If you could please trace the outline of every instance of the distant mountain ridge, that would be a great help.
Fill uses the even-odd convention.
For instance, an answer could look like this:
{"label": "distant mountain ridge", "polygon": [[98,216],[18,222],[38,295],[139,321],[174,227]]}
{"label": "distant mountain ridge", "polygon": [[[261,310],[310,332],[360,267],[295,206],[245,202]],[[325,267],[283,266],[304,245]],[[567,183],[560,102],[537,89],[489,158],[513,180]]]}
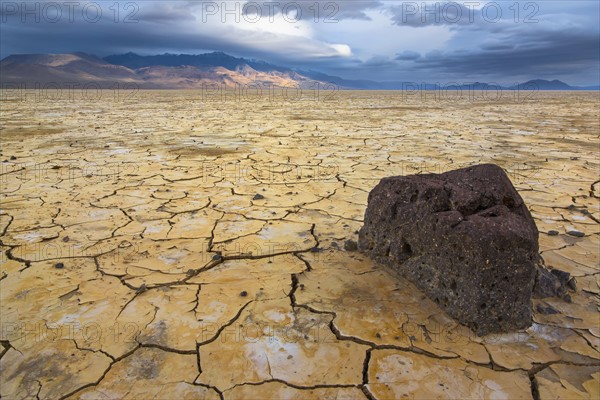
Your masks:
{"label": "distant mountain ridge", "polygon": [[208,84],[218,84],[228,87],[258,83],[282,87],[303,87],[314,86],[315,82],[322,84],[334,84],[343,89],[374,90],[429,90],[450,89],[473,90],[600,90],[600,86],[575,87],[558,80],[549,80],[536,79],[510,86],[501,86],[481,82],[477,82],[455,86],[446,86],[434,83],[399,81],[380,82],[371,80],[352,80],[325,74],[317,71],[294,69],[269,63],[264,61],[234,57],[222,52],[213,52],[195,55],[166,53],[161,55],[143,56],[131,52],[123,54],[106,56],[102,59],[93,55],[79,52],[68,54],[35,54],[11,55],[0,61],[0,82],[3,86],[10,85],[24,85],[29,88],[50,83],[68,87],[74,83],[81,85],[90,84],[108,88],[120,84],[134,84],[141,88],[162,89],[188,89],[198,88]]}
{"label": "distant mountain ridge", "polygon": [[[190,89],[206,87],[222,87],[231,88],[243,85],[263,84],[278,87],[306,87],[314,84],[314,80],[289,69],[271,67],[268,63],[234,58],[223,53],[212,53],[197,56],[181,55],[167,55],[152,57],[143,57],[130,53],[120,56],[107,57],[112,62],[84,53],[70,54],[39,54],[11,55],[0,61],[0,82],[4,88],[15,86],[29,88],[44,87],[50,84],[64,88],[81,87],[92,84],[101,88],[113,88],[117,85],[132,85],[146,89]],[[127,65],[118,65],[118,61]]]}
{"label": "distant mountain ridge", "polygon": [[161,55],[143,56],[130,52],[125,54],[107,56],[102,59],[112,64],[124,66],[133,69],[155,66],[177,67],[182,66],[209,67],[222,67],[230,70],[234,70],[239,67],[247,65],[258,71],[265,72],[271,71],[286,72],[293,72],[291,69],[274,65],[263,61],[254,60],[250,60],[242,58],[237,58],[222,52],[214,52],[195,55],[183,54],[172,54],[166,53]]}
{"label": "distant mountain ridge", "polygon": [[0,82],[5,83],[14,83],[35,82],[43,83],[54,82],[66,82],[70,80],[74,82],[100,82],[106,80],[112,81],[119,80],[125,81],[132,80],[132,71],[122,66],[109,63],[96,57],[83,53],[74,53],[70,54],[39,54],[11,55],[0,61]]}

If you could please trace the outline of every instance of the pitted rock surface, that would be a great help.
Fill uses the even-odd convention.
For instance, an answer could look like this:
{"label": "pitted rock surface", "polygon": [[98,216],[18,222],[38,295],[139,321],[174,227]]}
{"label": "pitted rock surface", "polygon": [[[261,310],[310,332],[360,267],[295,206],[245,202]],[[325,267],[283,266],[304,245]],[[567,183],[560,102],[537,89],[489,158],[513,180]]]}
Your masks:
{"label": "pitted rock surface", "polygon": [[485,164],[439,174],[429,174],[384,178],[369,195],[364,225],[359,234],[359,248],[377,261],[386,264],[413,282],[449,314],[479,334],[516,330],[530,326],[532,317],[531,300],[537,265],[539,261],[538,232],[535,223],[522,199],[503,170],[494,164]]}

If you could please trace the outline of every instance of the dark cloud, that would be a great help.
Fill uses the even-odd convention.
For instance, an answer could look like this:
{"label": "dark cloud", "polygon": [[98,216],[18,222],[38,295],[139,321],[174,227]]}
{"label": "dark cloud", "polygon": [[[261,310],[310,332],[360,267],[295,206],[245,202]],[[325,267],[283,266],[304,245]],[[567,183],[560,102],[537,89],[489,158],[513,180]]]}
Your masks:
{"label": "dark cloud", "polygon": [[511,50],[515,47],[515,45],[510,43],[505,44],[503,43],[488,43],[490,44],[485,44],[481,46],[482,50],[494,51],[498,51]]}
{"label": "dark cloud", "polygon": [[[558,78],[581,83],[598,82],[600,66],[599,6],[597,2],[576,2],[562,3],[554,2],[534,3],[495,2],[486,9],[470,9],[463,4],[444,2],[429,4],[425,11],[421,2],[389,7],[393,24],[417,30],[447,28],[449,38],[445,49],[430,52],[410,62],[410,54],[400,53],[395,59],[404,61],[402,67],[405,74],[420,74],[428,76],[464,79],[474,77],[507,81],[511,79]],[[520,7],[515,15],[514,4]]]}
{"label": "dark cloud", "polygon": [[401,53],[397,54],[395,58],[396,60],[409,61],[416,60],[422,56],[417,52],[411,51],[404,51]]}
{"label": "dark cloud", "polygon": [[152,6],[154,7],[148,8],[143,6],[141,7],[136,3],[131,2],[131,6],[126,10],[122,10],[126,13],[135,13],[133,18],[139,21],[162,23],[180,23],[186,21],[195,21],[197,20],[196,16],[192,14],[193,7],[189,4],[185,3],[157,3]]}
{"label": "dark cloud", "polygon": [[[83,15],[81,6],[76,10],[74,22],[69,20],[68,10],[63,10],[63,17],[55,20],[47,18],[42,10],[41,15],[21,15],[22,9],[16,11],[4,9],[7,22],[1,24],[0,47],[3,57],[16,53],[63,53],[82,51],[102,56],[123,52],[133,51],[143,54],[155,54],[165,52],[198,53],[209,51],[223,51],[234,55],[255,58],[262,58],[272,62],[279,62],[285,65],[296,60],[332,60],[343,55],[343,48],[301,34],[295,35],[290,29],[296,25],[286,23],[281,32],[258,29],[252,24],[236,24],[232,17],[225,24],[218,15],[204,21],[201,12],[202,2],[131,2],[132,7],[125,9],[125,3],[118,3],[121,7],[117,18],[112,9],[114,2],[94,2],[101,10],[90,9]],[[97,13],[102,16],[96,19]]]}
{"label": "dark cloud", "polygon": [[392,67],[396,65],[394,61],[389,59],[389,57],[380,55],[376,56],[374,56],[369,59],[362,64],[367,67],[377,68],[381,68]]}
{"label": "dark cloud", "polygon": [[354,1],[348,1],[338,2],[339,8],[339,13],[338,19],[342,20],[345,19],[351,19],[372,20],[365,12],[366,10],[370,10],[379,8],[385,4],[380,1],[372,1],[368,0],[364,1],[360,0]]}
{"label": "dark cloud", "polygon": [[431,72],[440,72],[452,74],[463,74],[467,72],[471,74],[494,76],[556,76],[568,73],[574,73],[579,70],[586,70],[592,67],[598,68],[600,57],[600,39],[598,35],[587,31],[534,31],[516,33],[505,38],[507,45],[493,46],[485,46],[475,49],[451,52],[436,52],[428,54],[416,61],[416,68],[424,68]]}

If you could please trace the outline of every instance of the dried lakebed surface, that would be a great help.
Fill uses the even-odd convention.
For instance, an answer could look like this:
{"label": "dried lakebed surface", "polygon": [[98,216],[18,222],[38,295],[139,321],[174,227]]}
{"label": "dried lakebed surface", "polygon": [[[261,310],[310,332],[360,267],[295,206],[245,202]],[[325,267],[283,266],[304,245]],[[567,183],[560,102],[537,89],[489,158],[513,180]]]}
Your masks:
{"label": "dried lakebed surface", "polygon": [[[600,378],[599,263],[599,99],[596,93],[536,93],[528,99],[481,100],[421,98],[400,93],[340,92],[327,101],[256,98],[203,101],[199,92],[149,91],[118,99],[107,91],[97,100],[4,96],[1,103],[1,163],[0,380],[1,397],[11,399],[208,398],[386,399],[405,398],[597,398]],[[534,300],[534,326],[519,333],[479,337],[456,323],[407,281],[400,280],[356,251],[346,251],[343,244],[361,227],[369,191],[385,176],[426,172],[440,172],[486,161],[504,167],[530,209],[540,232],[540,248],[546,263],[575,275],[578,287],[570,302],[560,299]]]}

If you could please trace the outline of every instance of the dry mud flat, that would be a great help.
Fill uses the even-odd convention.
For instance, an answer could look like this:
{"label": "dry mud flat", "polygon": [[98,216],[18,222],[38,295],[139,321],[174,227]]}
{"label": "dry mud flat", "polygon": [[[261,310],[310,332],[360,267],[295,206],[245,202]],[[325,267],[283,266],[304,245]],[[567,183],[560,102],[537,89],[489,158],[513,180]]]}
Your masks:
{"label": "dry mud flat", "polygon": [[[94,100],[4,93],[1,105],[1,306],[0,389],[2,398],[95,399],[130,398],[320,399],[471,398],[597,398],[600,394],[599,247],[599,96],[595,93],[538,93],[523,99],[451,99],[400,93],[341,92],[327,98],[286,101],[282,98],[204,99],[196,92],[147,91],[117,99],[109,90]],[[534,302],[534,325],[524,332],[480,338],[453,321],[408,282],[397,279],[358,253],[344,250],[344,241],[357,238],[370,189],[384,176],[424,172],[440,172],[480,162],[494,162],[505,168],[529,206],[540,231],[540,245],[546,263],[575,275],[578,288],[570,303],[556,298]]]}

